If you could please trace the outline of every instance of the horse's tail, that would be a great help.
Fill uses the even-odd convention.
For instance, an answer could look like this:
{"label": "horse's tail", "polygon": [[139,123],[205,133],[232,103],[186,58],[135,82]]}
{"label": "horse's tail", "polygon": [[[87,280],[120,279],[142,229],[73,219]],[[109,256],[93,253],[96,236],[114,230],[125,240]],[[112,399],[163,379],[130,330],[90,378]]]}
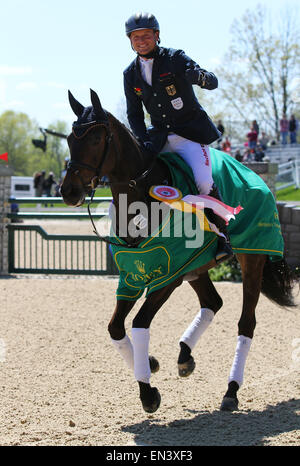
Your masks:
{"label": "horse's tail", "polygon": [[268,255],[263,271],[263,275],[261,291],[264,295],[272,301],[281,306],[290,307],[296,306],[293,295],[295,285],[299,285],[299,278],[295,272],[288,265],[284,258],[278,261],[271,261]]}

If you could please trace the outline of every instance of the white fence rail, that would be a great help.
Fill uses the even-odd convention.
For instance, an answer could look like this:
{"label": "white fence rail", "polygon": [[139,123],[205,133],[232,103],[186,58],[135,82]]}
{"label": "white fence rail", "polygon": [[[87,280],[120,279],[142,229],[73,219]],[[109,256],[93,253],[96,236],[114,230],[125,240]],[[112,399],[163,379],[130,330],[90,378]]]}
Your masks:
{"label": "white fence rail", "polygon": [[296,157],[296,159],[288,161],[289,162],[282,163],[278,165],[278,173],[276,177],[276,191],[278,191],[294,185],[298,189],[300,186],[300,159]]}

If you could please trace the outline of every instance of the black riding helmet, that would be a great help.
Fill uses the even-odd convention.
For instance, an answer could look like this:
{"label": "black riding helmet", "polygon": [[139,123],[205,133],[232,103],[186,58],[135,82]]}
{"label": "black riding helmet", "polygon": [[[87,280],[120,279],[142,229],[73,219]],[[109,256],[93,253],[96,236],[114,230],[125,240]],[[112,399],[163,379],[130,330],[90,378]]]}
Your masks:
{"label": "black riding helmet", "polygon": [[160,29],[159,24],[157,20],[153,14],[147,13],[137,13],[133,15],[125,22],[126,35],[130,38],[130,34],[134,31],[142,29],[151,29],[155,31],[159,31]]}

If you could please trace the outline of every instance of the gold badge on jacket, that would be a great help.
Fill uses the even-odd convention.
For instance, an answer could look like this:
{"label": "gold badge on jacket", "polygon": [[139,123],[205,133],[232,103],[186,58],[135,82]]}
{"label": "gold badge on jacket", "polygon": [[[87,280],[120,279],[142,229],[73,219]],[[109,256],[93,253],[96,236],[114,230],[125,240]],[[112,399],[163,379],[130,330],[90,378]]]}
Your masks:
{"label": "gold badge on jacket", "polygon": [[165,88],[167,92],[168,95],[170,96],[174,96],[176,93],[177,92],[174,84],[170,85],[165,87]]}

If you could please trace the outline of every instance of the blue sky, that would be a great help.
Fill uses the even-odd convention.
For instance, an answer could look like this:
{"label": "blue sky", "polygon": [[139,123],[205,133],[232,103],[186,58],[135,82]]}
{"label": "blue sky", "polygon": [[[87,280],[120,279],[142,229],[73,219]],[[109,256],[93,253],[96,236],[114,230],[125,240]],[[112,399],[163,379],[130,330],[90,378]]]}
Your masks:
{"label": "blue sky", "polygon": [[284,5],[299,6],[299,0],[215,0],[210,1],[196,0],[154,0],[150,2],[130,0],[87,0],[0,0],[1,10],[0,79],[0,113],[9,109],[26,113],[37,122],[39,126],[46,127],[57,119],[65,120],[69,125],[74,120],[74,116],[68,104],[67,92],[69,88],[82,104],[89,105],[89,88],[97,91],[104,107],[117,116],[118,108],[123,97],[123,69],[134,59],[135,55],[124,32],[124,24],[127,18],[136,11],[151,11],[158,19],[161,29],[161,45],[182,49],[205,69],[214,71],[230,44],[230,28],[234,19],[241,17],[247,8],[254,9],[258,2],[265,5],[277,16]]}

